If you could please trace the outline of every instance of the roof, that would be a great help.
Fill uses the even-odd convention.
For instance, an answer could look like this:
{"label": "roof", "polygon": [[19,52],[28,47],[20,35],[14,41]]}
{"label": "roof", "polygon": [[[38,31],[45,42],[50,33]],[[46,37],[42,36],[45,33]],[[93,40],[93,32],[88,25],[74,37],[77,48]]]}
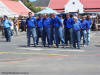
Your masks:
{"label": "roof", "polygon": [[80,0],[81,2],[84,6],[84,8],[100,8],[100,0]]}
{"label": "roof", "polygon": [[10,10],[0,1],[0,16],[5,16],[3,15],[12,16],[17,16],[16,13],[14,13]]}
{"label": "roof", "polygon": [[27,14],[30,10],[26,7],[25,7],[21,1],[17,1],[5,0],[0,0],[1,1],[3,1],[1,2],[9,8],[7,9],[9,9],[13,12],[19,15],[27,15]]}
{"label": "roof", "polygon": [[50,8],[46,8],[41,11],[36,14],[42,14],[46,13],[51,14],[49,13],[54,13],[58,14],[56,11]]}
{"label": "roof", "polygon": [[83,11],[88,12],[100,12],[100,9],[86,9]]}
{"label": "roof", "polygon": [[[84,10],[85,11],[100,11],[100,0],[81,0],[79,1],[83,4]],[[48,6],[50,8],[57,10],[59,12],[63,11],[65,6],[68,2],[70,0],[50,0],[50,2]]]}
{"label": "roof", "polygon": [[50,0],[49,6],[47,7],[54,9],[64,9],[64,7],[69,0]]}
{"label": "roof", "polygon": [[38,0],[34,2],[33,2],[35,6],[40,7],[38,6],[44,7],[48,7],[48,5],[50,1],[51,0]]}
{"label": "roof", "polygon": [[86,12],[100,12],[100,0],[80,0],[83,5],[85,13]]}

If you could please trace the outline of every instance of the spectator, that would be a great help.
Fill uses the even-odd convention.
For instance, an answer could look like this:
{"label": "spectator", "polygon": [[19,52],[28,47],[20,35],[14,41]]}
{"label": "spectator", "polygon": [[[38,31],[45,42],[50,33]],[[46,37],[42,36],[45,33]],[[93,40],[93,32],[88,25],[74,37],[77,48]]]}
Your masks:
{"label": "spectator", "polygon": [[7,42],[11,42],[11,32],[10,28],[11,26],[11,22],[9,21],[7,16],[4,16],[3,24],[4,28],[5,37]]}

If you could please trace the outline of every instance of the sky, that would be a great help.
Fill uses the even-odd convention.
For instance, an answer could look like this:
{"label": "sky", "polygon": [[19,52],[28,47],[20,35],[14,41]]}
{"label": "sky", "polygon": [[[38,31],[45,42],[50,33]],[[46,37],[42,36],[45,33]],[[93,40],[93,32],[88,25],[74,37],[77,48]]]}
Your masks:
{"label": "sky", "polygon": [[32,2],[37,1],[35,0],[28,0]]}

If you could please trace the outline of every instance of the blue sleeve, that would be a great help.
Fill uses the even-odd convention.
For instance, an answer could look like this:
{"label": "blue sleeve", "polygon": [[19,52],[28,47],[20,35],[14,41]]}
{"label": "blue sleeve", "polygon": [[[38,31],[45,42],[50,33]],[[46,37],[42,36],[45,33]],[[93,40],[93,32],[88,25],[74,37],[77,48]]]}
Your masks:
{"label": "blue sleeve", "polygon": [[80,21],[80,28],[82,28],[82,23]]}
{"label": "blue sleeve", "polygon": [[49,25],[51,25],[51,21],[49,17]]}
{"label": "blue sleeve", "polygon": [[90,18],[90,27],[92,23],[91,19]]}
{"label": "blue sleeve", "polygon": [[42,25],[44,20],[42,17]]}
{"label": "blue sleeve", "polygon": [[38,20],[36,18],[36,26],[38,24]]}
{"label": "blue sleeve", "polygon": [[58,19],[59,23],[62,23],[60,16],[59,18],[58,16]]}
{"label": "blue sleeve", "polygon": [[89,24],[87,20],[86,23],[86,28],[88,28]]}
{"label": "blue sleeve", "polygon": [[81,28],[81,22],[79,22],[80,30]]}
{"label": "blue sleeve", "polygon": [[37,23],[35,17],[34,19],[34,23],[36,26]]}
{"label": "blue sleeve", "polygon": [[12,26],[11,23],[11,21],[8,21],[9,25]]}
{"label": "blue sleeve", "polygon": [[71,22],[72,26],[74,23],[74,19],[72,17]]}
{"label": "blue sleeve", "polygon": [[53,25],[53,19],[51,19],[51,25]]}

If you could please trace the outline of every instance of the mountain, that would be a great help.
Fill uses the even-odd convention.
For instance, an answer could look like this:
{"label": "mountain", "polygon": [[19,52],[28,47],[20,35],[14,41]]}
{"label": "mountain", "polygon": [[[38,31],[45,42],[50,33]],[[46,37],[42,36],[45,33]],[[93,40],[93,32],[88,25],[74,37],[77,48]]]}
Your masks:
{"label": "mountain", "polygon": [[39,6],[46,7],[47,7],[50,1],[51,0],[38,0],[32,3],[37,7]]}

